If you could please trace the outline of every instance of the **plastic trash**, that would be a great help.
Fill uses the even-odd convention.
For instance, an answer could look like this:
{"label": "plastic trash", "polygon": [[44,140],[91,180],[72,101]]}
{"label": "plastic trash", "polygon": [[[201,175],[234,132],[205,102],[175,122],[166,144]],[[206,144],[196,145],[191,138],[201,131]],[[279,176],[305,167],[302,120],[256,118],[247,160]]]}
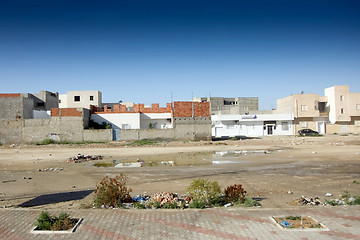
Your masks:
{"label": "plastic trash", "polygon": [[326,193],[325,197],[326,195],[326,197],[330,197],[334,195],[330,193]]}
{"label": "plastic trash", "polygon": [[279,223],[284,227],[290,227],[290,223],[284,220],[281,222]]}
{"label": "plastic trash", "polygon": [[232,203],[228,203],[224,205],[224,207],[228,207],[232,206]]}

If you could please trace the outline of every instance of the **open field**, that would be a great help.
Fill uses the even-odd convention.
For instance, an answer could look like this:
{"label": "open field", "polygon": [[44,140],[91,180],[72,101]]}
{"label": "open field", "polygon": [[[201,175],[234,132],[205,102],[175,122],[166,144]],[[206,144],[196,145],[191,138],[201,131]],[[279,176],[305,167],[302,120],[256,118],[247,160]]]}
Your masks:
{"label": "open field", "polygon": [[[332,135],[323,137],[301,137],[291,136],[281,137],[277,136],[237,141],[195,142],[165,142],[150,146],[133,147],[122,142],[105,144],[71,145],[50,145],[42,146],[28,145],[0,146],[0,206],[15,206],[47,194],[73,192],[84,193],[85,198],[44,205],[35,206],[32,208],[79,208],[82,203],[90,203],[94,194],[89,194],[105,176],[114,176],[119,173],[125,173],[129,178],[129,185],[133,190],[132,195],[143,193],[170,192],[184,193],[194,178],[203,177],[218,181],[223,188],[233,184],[242,184],[250,197],[256,197],[260,199],[263,207],[275,207],[286,208],[294,206],[290,203],[303,195],[307,197],[319,197],[324,202],[326,193],[332,193],[334,198],[338,198],[347,190],[353,195],[360,195],[360,146],[360,137],[355,135],[343,136]],[[100,161],[110,163],[114,160],[120,160],[120,162],[144,162],[144,167],[138,168],[93,167],[94,163]],[[104,155],[104,160],[89,161],[81,163],[65,162],[69,158],[75,156],[80,153],[86,155]],[[213,153],[217,151],[235,151],[269,150],[270,154],[244,154],[219,156]],[[60,171],[39,171],[47,168],[64,168]],[[174,161],[174,166],[160,163],[165,162]],[[219,164],[212,164],[215,160]]]}

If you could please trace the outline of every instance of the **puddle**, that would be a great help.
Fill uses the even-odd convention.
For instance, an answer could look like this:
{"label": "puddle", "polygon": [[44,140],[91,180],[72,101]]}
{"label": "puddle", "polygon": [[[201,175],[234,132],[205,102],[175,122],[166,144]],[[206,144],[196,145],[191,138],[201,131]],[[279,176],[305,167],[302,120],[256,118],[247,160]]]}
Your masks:
{"label": "puddle", "polygon": [[250,161],[246,159],[247,156],[271,154],[275,152],[281,150],[251,150],[253,151],[245,150],[231,150],[229,151],[219,151],[188,153],[181,152],[179,153],[173,154],[155,155],[147,156],[117,159],[113,159],[104,157],[104,159],[93,164],[98,167],[158,167],[187,166],[212,165],[227,164],[236,164],[247,163]]}

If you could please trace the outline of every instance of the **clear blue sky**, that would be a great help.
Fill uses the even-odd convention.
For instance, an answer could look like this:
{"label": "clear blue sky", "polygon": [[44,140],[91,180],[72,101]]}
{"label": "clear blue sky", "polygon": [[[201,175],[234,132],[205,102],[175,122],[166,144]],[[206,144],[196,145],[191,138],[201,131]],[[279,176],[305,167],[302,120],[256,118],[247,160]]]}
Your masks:
{"label": "clear blue sky", "polygon": [[336,85],[350,85],[350,92],[360,92],[360,0],[332,0],[236,0],[232,1],[162,0],[105,1],[51,0],[0,1],[0,92],[25,92],[36,93],[42,90],[56,91],[62,93],[72,90],[101,90],[104,102],[114,102],[119,100],[150,104],[157,101],[162,105],[171,101],[171,92],[174,100],[190,100],[192,96],[222,96],[227,97],[258,96],[261,110],[275,107],[276,99],[300,92],[323,94],[324,88]]}

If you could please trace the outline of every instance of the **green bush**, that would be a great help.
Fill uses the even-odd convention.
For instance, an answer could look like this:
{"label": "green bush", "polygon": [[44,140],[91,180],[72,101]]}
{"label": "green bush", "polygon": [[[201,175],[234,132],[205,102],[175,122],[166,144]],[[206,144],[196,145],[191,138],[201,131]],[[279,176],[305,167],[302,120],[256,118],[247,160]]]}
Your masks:
{"label": "green bush", "polygon": [[206,206],[210,206],[213,199],[215,199],[220,196],[221,192],[220,186],[219,185],[217,181],[212,182],[212,181],[206,179],[200,178],[195,180],[194,180],[187,189],[188,194],[194,199],[192,200],[197,200],[205,203]]}
{"label": "green bush", "polygon": [[127,188],[126,183],[127,185],[127,175],[121,174],[113,178],[110,178],[107,176],[103,179],[97,187],[95,191],[95,195],[94,204],[97,207],[105,206],[106,207],[119,207],[123,203],[129,202],[132,200],[129,193],[133,190],[131,188]]}
{"label": "green bush", "polygon": [[76,220],[70,218],[70,215],[66,213],[62,213],[57,217],[50,216],[48,212],[44,211],[43,211],[37,220],[38,221],[34,224],[38,227],[39,230],[51,230],[53,231],[66,230],[70,229],[75,226],[76,222]]}

